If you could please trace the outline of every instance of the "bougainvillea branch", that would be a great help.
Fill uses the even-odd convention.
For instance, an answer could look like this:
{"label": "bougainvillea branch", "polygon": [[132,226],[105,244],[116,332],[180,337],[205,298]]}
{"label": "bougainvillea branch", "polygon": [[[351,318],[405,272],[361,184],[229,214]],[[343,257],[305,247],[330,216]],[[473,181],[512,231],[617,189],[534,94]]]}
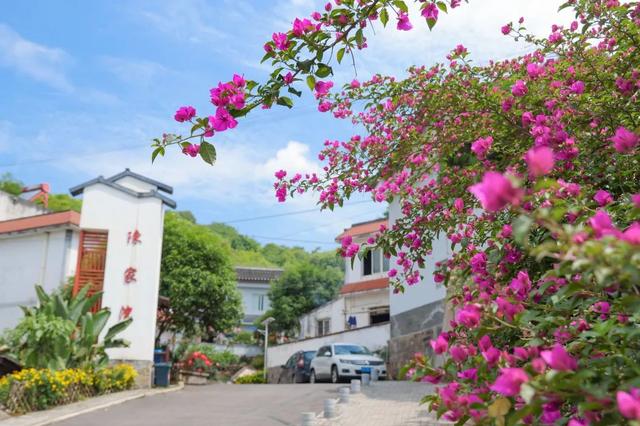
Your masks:
{"label": "bougainvillea branch", "polygon": [[[508,37],[528,41],[535,50],[523,56],[479,66],[472,63],[464,45],[455,46],[444,64],[411,68],[405,80],[375,74],[369,81],[354,81],[333,92],[333,82],[314,79],[330,76],[317,57],[300,70],[298,56],[344,48],[344,53],[365,45],[361,30],[377,18],[385,24],[394,13],[398,31],[413,29],[403,2],[337,2],[337,9],[329,4],[313,28],[303,20],[297,20],[289,34],[275,34],[266,47],[266,58],[281,65],[248,105],[277,105],[280,89],[305,75],[318,100],[318,110],[352,122],[361,132],[344,141],[326,141],[319,158],[325,165],[320,175],[281,170],[276,172],[275,193],[280,202],[305,192],[317,195],[321,208],[340,206],[355,193],[365,193],[380,203],[398,203],[402,217],[360,246],[348,237],[341,241],[340,254],[349,258],[378,247],[397,264],[388,272],[398,293],[408,285],[445,285],[454,315],[444,332],[435,338],[427,352],[445,358],[434,364],[432,356],[417,355],[409,367],[407,377],[439,385],[436,392],[423,400],[440,415],[459,424],[522,424],[597,425],[640,424],[640,101],[640,3],[611,0],[571,0],[561,7],[574,9],[576,19],[568,26],[555,25],[544,38],[528,33],[523,20],[495,29]],[[231,107],[213,118],[197,119],[189,108],[179,110],[175,118],[218,131],[232,127],[241,108]],[[419,7],[430,28],[434,25],[445,3],[422,1]],[[446,237],[453,253],[448,259],[433,259],[433,242]],[[242,102],[234,98],[243,84],[234,81],[220,89],[227,105]],[[173,137],[189,155],[201,155],[209,149],[201,139],[200,152],[189,144],[190,137]],[[346,44],[335,43],[335,33],[347,28]],[[435,261],[435,275],[424,276],[424,265]]]}

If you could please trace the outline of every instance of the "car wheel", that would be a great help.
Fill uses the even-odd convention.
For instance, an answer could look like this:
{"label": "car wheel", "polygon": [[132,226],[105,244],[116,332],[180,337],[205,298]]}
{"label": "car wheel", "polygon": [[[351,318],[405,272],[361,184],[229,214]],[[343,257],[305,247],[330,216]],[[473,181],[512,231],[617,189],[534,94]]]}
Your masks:
{"label": "car wheel", "polygon": [[310,373],[310,378],[309,380],[310,384],[315,384],[316,382],[316,377],[315,370],[312,369]]}
{"label": "car wheel", "polygon": [[340,382],[340,378],[337,367],[334,365],[331,370],[331,382],[335,384]]}

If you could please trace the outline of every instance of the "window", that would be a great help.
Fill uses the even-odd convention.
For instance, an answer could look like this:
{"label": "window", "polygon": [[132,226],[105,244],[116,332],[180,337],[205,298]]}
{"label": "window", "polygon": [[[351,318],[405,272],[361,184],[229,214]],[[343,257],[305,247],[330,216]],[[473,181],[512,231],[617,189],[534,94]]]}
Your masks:
{"label": "window", "polygon": [[318,336],[322,336],[326,335],[330,333],[330,318],[325,318],[327,319],[323,319],[317,320],[317,331],[316,335]]}
{"label": "window", "polygon": [[260,295],[254,294],[253,297],[253,311],[256,312],[263,312],[265,307],[265,295]]}
{"label": "window", "polygon": [[367,275],[377,274],[381,272],[385,272],[389,270],[389,259],[385,256],[384,256],[380,250],[373,250],[366,253],[362,260],[363,270],[363,276],[369,276]]}
{"label": "window", "polygon": [[358,345],[344,345],[335,345],[335,355],[368,355],[372,353],[365,347]]}
{"label": "window", "polygon": [[369,324],[371,325],[390,321],[390,314],[388,306],[380,307],[370,308],[369,312],[370,316],[370,320]]}
{"label": "window", "polygon": [[319,349],[316,356],[319,357],[324,357],[326,352],[327,352],[331,353],[331,349],[330,346],[324,346]]}

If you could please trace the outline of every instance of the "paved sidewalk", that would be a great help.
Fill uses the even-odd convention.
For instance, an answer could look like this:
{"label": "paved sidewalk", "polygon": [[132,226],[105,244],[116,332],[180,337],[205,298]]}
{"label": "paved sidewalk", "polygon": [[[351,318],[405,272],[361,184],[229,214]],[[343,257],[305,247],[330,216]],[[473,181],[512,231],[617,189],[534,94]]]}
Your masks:
{"label": "paved sidewalk", "polygon": [[0,420],[0,426],[44,426],[63,421],[74,417],[80,415],[107,408],[130,401],[141,398],[180,390],[184,387],[180,385],[167,388],[149,389],[139,389],[119,392],[87,399],[77,402],[60,406],[47,410],[34,412],[19,416],[11,417],[4,420]]}
{"label": "paved sidewalk", "polygon": [[427,406],[418,404],[424,395],[433,392],[433,386],[420,383],[401,381],[397,382],[391,381],[382,381],[370,386],[362,387],[362,393],[350,395],[350,400],[348,404],[337,404],[338,416],[333,419],[321,419],[316,422],[316,426],[419,426],[442,425],[453,425],[453,423],[436,419],[434,415],[429,413]]}

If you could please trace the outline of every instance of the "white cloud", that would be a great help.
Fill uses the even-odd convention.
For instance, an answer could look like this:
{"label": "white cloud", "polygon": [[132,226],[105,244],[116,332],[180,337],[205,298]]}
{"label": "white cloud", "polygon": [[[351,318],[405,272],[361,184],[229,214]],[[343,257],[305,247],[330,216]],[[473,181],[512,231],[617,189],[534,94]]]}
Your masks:
{"label": "white cloud", "polygon": [[0,24],[0,65],[11,68],[36,80],[63,91],[72,91],[73,87],[65,74],[65,66],[69,63],[70,57],[64,50],[45,46],[25,39],[7,25]]}
{"label": "white cloud", "polygon": [[99,61],[107,70],[121,80],[127,83],[144,86],[149,85],[160,75],[169,72],[167,68],[158,63],[150,61],[133,59],[122,58],[113,56],[101,56]]}

